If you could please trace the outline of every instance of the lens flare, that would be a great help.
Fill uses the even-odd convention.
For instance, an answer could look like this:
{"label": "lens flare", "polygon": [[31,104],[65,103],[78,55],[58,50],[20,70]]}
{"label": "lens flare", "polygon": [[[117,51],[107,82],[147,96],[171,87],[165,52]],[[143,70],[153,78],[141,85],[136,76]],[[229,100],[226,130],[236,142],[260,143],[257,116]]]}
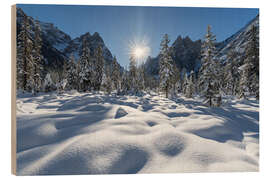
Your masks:
{"label": "lens flare", "polygon": [[130,41],[129,44],[129,56],[131,56],[136,60],[137,64],[139,64],[143,63],[150,54],[150,47],[149,47],[147,39],[145,37],[141,39],[139,38],[134,38],[134,40]]}

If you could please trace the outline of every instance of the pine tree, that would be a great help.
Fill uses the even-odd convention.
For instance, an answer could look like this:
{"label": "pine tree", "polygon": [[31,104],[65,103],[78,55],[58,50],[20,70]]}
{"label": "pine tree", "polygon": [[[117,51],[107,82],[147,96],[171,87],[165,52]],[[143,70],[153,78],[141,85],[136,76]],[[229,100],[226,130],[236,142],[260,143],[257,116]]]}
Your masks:
{"label": "pine tree", "polygon": [[34,84],[33,73],[33,57],[32,55],[33,43],[30,32],[30,26],[28,18],[26,15],[24,15],[20,33],[18,34],[17,45],[17,86],[19,90],[20,88],[23,92],[28,91],[32,91],[32,88]]}
{"label": "pine tree", "polygon": [[248,81],[247,84],[250,94],[255,95],[258,100],[259,98],[259,40],[257,35],[258,33],[258,27],[257,27],[253,25],[250,32],[248,39],[248,41],[245,52],[245,58],[244,63],[246,66],[246,74],[248,75],[247,80]]}
{"label": "pine tree", "polygon": [[184,74],[183,82],[181,83],[183,83],[182,86],[182,93],[185,95],[187,93],[188,81],[189,81],[187,73]]}
{"label": "pine tree", "polygon": [[160,69],[159,72],[160,84],[160,88],[165,91],[166,95],[166,98],[168,98],[168,94],[171,88],[172,88],[174,72],[173,73],[174,68],[173,65],[173,61],[170,54],[169,49],[169,42],[170,42],[169,38],[167,34],[165,34],[161,43],[161,50],[160,54],[161,54],[159,65]]}
{"label": "pine tree", "polygon": [[42,55],[41,54],[42,43],[41,34],[41,29],[38,21],[35,21],[35,39],[33,49],[33,75],[34,85],[33,90],[34,94],[38,93],[40,91],[42,83],[42,79],[44,78],[44,60]]}
{"label": "pine tree", "polygon": [[62,67],[60,67],[56,69],[55,70],[56,75],[57,73],[56,77],[57,76],[56,84],[59,83],[64,80],[67,79],[68,75],[68,62],[69,64],[68,60],[64,60],[62,64]]}
{"label": "pine tree", "polygon": [[93,82],[94,86],[94,90],[95,90],[99,91],[102,83],[102,80],[104,72],[104,60],[102,48],[100,45],[95,51],[94,55],[95,63],[93,64],[94,68],[94,71],[95,75],[91,77],[95,78],[93,79],[94,83]]}
{"label": "pine tree", "polygon": [[93,81],[93,79],[91,78],[95,77],[93,73],[93,62],[92,64],[93,59],[90,55],[90,51],[87,45],[86,39],[84,39],[83,42],[82,53],[80,57],[79,64],[79,71],[80,69],[79,76],[80,90],[84,91],[91,90],[92,85]]}
{"label": "pine tree", "polygon": [[219,63],[215,58],[216,51],[215,44],[216,39],[212,32],[211,33],[211,28],[212,27],[208,26],[206,36],[201,48],[202,50],[201,55],[202,55],[200,72],[199,87],[202,94],[205,98],[205,102],[210,106],[213,106],[213,98],[219,94],[221,72],[220,74],[221,67],[220,69]]}
{"label": "pine tree", "polygon": [[120,90],[121,77],[120,76],[120,66],[117,62],[117,60],[115,56],[114,57],[112,63],[112,71],[111,78],[114,89],[117,91],[118,94]]}
{"label": "pine tree", "polygon": [[246,99],[249,94],[249,74],[250,68],[248,64],[245,64],[239,67],[239,68],[241,75],[240,81],[239,84],[240,88],[239,86],[239,98],[244,99]]}
{"label": "pine tree", "polygon": [[146,80],[145,68],[144,64],[141,64],[138,68],[137,78],[138,82],[138,87],[139,91],[141,91],[145,90],[145,78]]}
{"label": "pine tree", "polygon": [[78,92],[81,91],[82,91],[82,83],[83,81],[80,75],[81,70],[81,66],[80,59],[79,59],[76,64],[76,72],[77,78],[76,76],[77,82],[77,87],[76,88]]}
{"label": "pine tree", "polygon": [[180,80],[180,72],[176,65],[174,61],[173,62],[173,69],[172,84],[172,91],[174,95],[177,93],[177,89],[176,87],[178,83]]}
{"label": "pine tree", "polygon": [[195,75],[193,71],[192,70],[189,76],[189,78],[187,78],[187,82],[186,86],[185,95],[187,98],[191,98],[193,95],[195,91]]}
{"label": "pine tree", "polygon": [[63,66],[62,70],[57,71],[58,73],[58,82],[56,84],[58,93],[62,93],[65,89],[67,84],[68,84],[67,77],[68,79],[68,66],[66,60],[64,60],[63,65]]}
{"label": "pine tree", "polygon": [[228,62],[225,66],[224,69],[224,80],[222,85],[223,89],[223,92],[224,90],[226,94],[233,95],[234,87],[234,80],[232,72],[232,64]]}
{"label": "pine tree", "polygon": [[130,58],[129,67],[129,81],[130,85],[129,83],[130,89],[131,91],[136,94],[136,92],[137,94],[139,89],[138,88],[137,71],[136,61],[135,59],[132,55]]}
{"label": "pine tree", "polygon": [[130,91],[129,83],[130,85],[129,80],[129,78],[128,73],[126,69],[124,69],[121,82],[121,90],[122,94],[126,94],[128,91],[129,89]]}
{"label": "pine tree", "polygon": [[182,68],[180,74],[180,78],[179,82],[180,86],[180,91],[182,94],[186,94],[183,92],[185,92],[185,88],[186,82],[185,83],[186,78],[186,74],[187,72],[186,68]]}
{"label": "pine tree", "polygon": [[237,91],[237,86],[239,79],[238,81],[240,74],[239,76],[238,67],[238,54],[236,51],[232,50],[227,54],[227,61],[225,66],[224,69],[223,81],[220,82],[223,82],[222,86],[225,92],[230,95],[235,95]]}
{"label": "pine tree", "polygon": [[105,72],[103,74],[102,82],[102,86],[106,92],[107,94],[111,94],[112,89],[112,85],[111,74],[109,66],[106,66],[105,68]]}
{"label": "pine tree", "polygon": [[44,80],[44,91],[47,92],[54,91],[56,88],[55,84],[52,79],[51,77],[51,73],[47,73],[47,74]]}
{"label": "pine tree", "polygon": [[243,65],[239,67],[240,73],[241,71],[241,76],[239,84],[239,97],[242,98],[246,98],[251,95],[255,95],[258,100],[259,98],[259,40],[257,36],[258,32],[258,27],[257,27],[253,25],[249,33],[248,40],[245,50],[245,55]]}
{"label": "pine tree", "polygon": [[68,89],[72,90],[73,89],[77,89],[78,83],[78,72],[77,74],[75,59],[73,55],[72,54],[68,63],[67,72],[67,80],[68,84],[67,85]]}

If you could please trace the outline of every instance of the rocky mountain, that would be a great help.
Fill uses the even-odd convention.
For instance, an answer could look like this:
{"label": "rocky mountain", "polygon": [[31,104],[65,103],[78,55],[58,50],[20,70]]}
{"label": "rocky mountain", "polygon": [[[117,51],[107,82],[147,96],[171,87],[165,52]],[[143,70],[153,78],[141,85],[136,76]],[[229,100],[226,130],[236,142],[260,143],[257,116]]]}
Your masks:
{"label": "rocky mountain", "polygon": [[[200,62],[201,40],[193,41],[188,37],[183,38],[179,36],[172,44],[171,49],[172,57],[176,64],[179,69],[185,68],[188,72],[192,70],[197,71],[200,66]],[[245,47],[250,33],[251,27],[254,25],[258,27],[259,25],[259,16],[257,16],[253,19],[237,32],[225,40],[216,44],[217,52],[217,58],[221,60],[222,62],[226,62],[227,57],[227,53],[231,50],[233,50],[237,53],[239,57],[235,59],[243,59]],[[158,75],[159,69],[159,62],[160,54],[156,57],[148,57],[145,64],[147,73],[153,75]]]}
{"label": "rocky mountain", "polygon": [[172,57],[175,61],[178,68],[181,68],[179,69],[186,68],[188,72],[189,71],[196,69],[199,62],[201,49],[201,40],[193,41],[187,36],[188,37],[183,38],[180,36],[178,36],[178,37],[174,42],[171,47]]}
{"label": "rocky mountain", "polygon": [[[56,69],[62,67],[64,62],[68,60],[72,53],[78,61],[81,54],[83,38],[86,38],[91,53],[93,53],[96,48],[100,46],[102,47],[103,51],[104,58],[107,64],[112,62],[113,57],[110,51],[106,46],[101,36],[97,32],[92,35],[88,32],[84,34],[79,37],[72,39],[69,35],[57,28],[54,24],[40,21],[38,21],[40,25],[41,29],[41,33],[43,45],[41,51],[45,59],[47,67]],[[21,29],[21,25],[23,22],[23,16],[27,16],[21,8],[17,8],[17,33],[18,35]],[[28,15],[29,22],[31,29],[30,33],[34,36],[34,27],[35,19],[29,16]]]}
{"label": "rocky mountain", "polygon": [[[98,46],[102,47],[105,60],[107,64],[110,64],[113,58],[111,52],[106,46],[101,36],[97,32],[92,35],[88,32],[78,37],[73,39],[67,34],[59,29],[51,23],[44,22],[38,21],[41,27],[42,33],[42,37],[43,45],[41,50],[44,57],[46,61],[48,67],[53,68],[57,68],[62,67],[64,61],[68,60],[71,54],[73,54],[77,60],[80,57],[82,49],[82,44],[84,37],[87,41],[91,54]],[[179,69],[185,68],[188,72],[192,70],[197,71],[200,66],[200,62],[201,40],[193,41],[188,37],[184,37],[178,36],[176,40],[172,43],[171,50],[172,57],[176,64]],[[243,56],[246,43],[252,26],[259,26],[259,16],[257,16],[246,25],[237,32],[225,40],[216,44],[216,46],[218,51],[217,56],[219,60],[226,62],[227,56],[228,51],[234,50],[240,55],[238,56]],[[152,75],[158,75],[159,69],[159,62],[160,54],[156,57],[148,57],[145,63],[146,73]],[[20,28],[25,14],[22,9],[18,8],[17,11],[17,35],[20,31]],[[34,19],[31,17],[29,17],[29,22],[31,27],[32,35],[34,31]]]}
{"label": "rocky mountain", "polygon": [[[51,23],[49,23],[38,21],[41,27],[41,35],[43,43],[41,51],[42,51],[42,55],[44,56],[46,63],[48,67],[56,68],[62,66],[64,61],[66,58],[66,56],[61,50],[67,46],[71,40],[70,36],[60,30]],[[24,16],[27,16],[23,11],[21,8],[17,8],[17,21],[16,19],[17,27],[17,33],[18,35],[21,30],[21,25],[23,21]],[[30,26],[31,30],[32,37],[34,37],[34,25],[35,21],[32,17],[28,16]]]}
{"label": "rocky mountain", "polygon": [[[188,37],[189,36],[185,37],[178,36],[176,40],[175,40],[170,48],[171,53],[172,57],[176,64],[179,69],[183,69],[184,67],[189,73],[189,71],[198,69],[200,62],[201,40],[193,41]],[[158,55],[158,56],[154,58],[148,57],[145,64],[146,68],[146,73],[154,75],[158,75],[159,69],[159,61],[160,55]]]}
{"label": "rocky mountain", "polygon": [[[232,50],[238,53],[240,57],[244,55],[245,47],[247,43],[248,38],[251,31],[251,29],[253,25],[257,27],[259,27],[259,15],[256,16],[256,17],[249,22],[242,28],[237,32],[230,37],[225,40],[217,45],[218,52],[217,57],[222,61],[226,61],[227,57],[227,53],[231,50]],[[259,38],[259,33],[257,35]]]}
{"label": "rocky mountain", "polygon": [[69,57],[72,53],[76,59],[80,59],[79,58],[82,52],[82,49],[83,39],[86,39],[88,47],[89,47],[91,55],[95,50],[95,49],[101,46],[103,50],[103,55],[106,62],[109,63],[111,62],[113,58],[111,53],[107,47],[106,46],[103,40],[99,34],[99,33],[96,32],[92,35],[88,32],[70,41],[66,48],[63,51],[65,55]]}

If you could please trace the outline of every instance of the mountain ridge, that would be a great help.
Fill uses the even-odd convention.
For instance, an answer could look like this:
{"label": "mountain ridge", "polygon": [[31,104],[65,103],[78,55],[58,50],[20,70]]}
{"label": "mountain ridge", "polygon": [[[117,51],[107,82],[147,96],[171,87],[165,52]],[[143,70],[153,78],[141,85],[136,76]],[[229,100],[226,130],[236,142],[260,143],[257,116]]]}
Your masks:
{"label": "mountain ridge", "polygon": [[[95,49],[99,46],[101,46],[103,50],[104,59],[107,64],[111,63],[113,58],[112,54],[105,44],[104,41],[97,31],[92,35],[88,32],[77,37],[72,39],[68,34],[61,30],[52,23],[40,21],[38,20],[36,21],[40,24],[41,30],[41,35],[43,43],[42,47],[41,52],[45,60],[47,67],[55,69],[62,68],[64,61],[68,61],[72,53],[75,57],[77,61],[81,55],[82,43],[84,36],[88,41],[88,45],[91,53],[93,53]],[[21,8],[17,8],[17,20],[16,18],[17,26],[17,33],[18,35],[21,29],[21,25],[23,22],[23,17],[26,16],[28,17],[30,26],[30,34],[34,37],[34,24],[36,20],[32,17],[27,15]]]}
{"label": "mountain ridge", "polygon": [[[102,46],[104,58],[107,64],[110,64],[113,58],[112,54],[105,44],[104,41],[98,32],[95,32],[92,36],[89,31],[83,34],[78,37],[72,39],[69,35],[64,32],[56,27],[53,23],[38,21],[40,23],[42,31],[42,39],[44,43],[42,47],[42,53],[45,58],[47,62],[48,66],[52,66],[58,68],[62,66],[64,61],[69,59],[70,55],[73,54],[77,60],[81,54],[83,37],[87,39],[90,51],[91,54],[98,46]],[[191,40],[189,36],[183,37],[180,34],[172,44],[170,48],[172,57],[175,62],[177,66],[180,70],[185,68],[187,72],[194,71],[198,71],[200,64],[200,56],[202,40]],[[235,33],[223,41],[215,43],[218,51],[217,56],[222,61],[226,61],[227,57],[226,55],[229,50],[233,49],[239,53],[242,56],[244,52],[244,48],[250,28],[253,25],[259,26],[259,15],[248,22],[245,26],[240,29]],[[146,73],[154,76],[158,75],[159,69],[159,62],[160,54],[155,57],[151,57],[149,56],[145,62]],[[17,35],[20,29],[20,23],[22,23],[22,18],[24,14],[26,15],[21,8],[17,8],[17,28],[18,26]],[[31,16],[27,16],[29,17],[30,25],[33,26],[34,20]]]}
{"label": "mountain ridge", "polygon": [[[170,48],[171,50],[172,57],[177,66],[180,70],[184,68],[189,72],[192,70],[196,72],[199,70],[200,64],[200,55],[201,47],[202,40],[198,40],[192,41],[188,36],[184,37],[178,36]],[[226,61],[227,57],[227,52],[232,49],[236,51],[241,56],[236,59],[243,59],[244,54],[245,44],[247,43],[248,35],[250,31],[252,25],[259,26],[259,14],[257,16],[248,22],[248,23],[235,33],[226,39],[220,42],[216,42],[216,47],[218,52],[216,56],[222,61]],[[159,67],[158,67],[160,55],[159,53],[156,57],[148,57],[145,64],[146,66],[146,72],[151,75],[157,76],[159,71]]]}

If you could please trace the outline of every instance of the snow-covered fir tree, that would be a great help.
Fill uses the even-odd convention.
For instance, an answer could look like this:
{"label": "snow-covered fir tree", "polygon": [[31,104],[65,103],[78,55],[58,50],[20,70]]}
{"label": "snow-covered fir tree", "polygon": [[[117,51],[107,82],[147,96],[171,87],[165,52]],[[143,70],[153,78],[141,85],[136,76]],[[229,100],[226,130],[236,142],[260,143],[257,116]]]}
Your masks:
{"label": "snow-covered fir tree", "polygon": [[128,90],[130,90],[129,83],[130,85],[129,81],[129,77],[127,69],[124,69],[121,80],[121,93],[123,94],[127,94]]}
{"label": "snow-covered fir tree", "polygon": [[111,94],[112,88],[111,72],[110,68],[109,66],[105,66],[105,70],[103,74],[102,81],[102,87],[105,91],[107,94]]}
{"label": "snow-covered fir tree", "polygon": [[38,93],[41,89],[42,84],[42,80],[44,77],[44,59],[42,55],[41,54],[42,43],[41,34],[41,29],[38,21],[35,21],[35,37],[33,45],[33,77],[34,83],[33,90],[34,94]]}
{"label": "snow-covered fir tree", "polygon": [[179,91],[183,94],[184,94],[185,88],[185,79],[187,71],[186,68],[182,68],[180,72],[180,78],[179,82],[180,86],[179,87]]}
{"label": "snow-covered fir tree", "polygon": [[51,73],[47,73],[46,78],[45,76],[43,87],[44,85],[44,91],[47,92],[54,91],[56,88],[56,86],[51,77]]}
{"label": "snow-covered fir tree", "polygon": [[91,77],[93,77],[93,82],[94,90],[95,90],[99,91],[101,87],[103,75],[104,73],[104,60],[102,47],[99,46],[95,51],[94,55],[95,63],[93,63],[95,74]]}
{"label": "snow-covered fir tree", "polygon": [[[245,53],[245,57],[244,64],[245,66],[244,71],[248,71],[246,72],[244,72],[248,75],[247,80],[249,82],[246,82],[248,90],[251,95],[255,95],[258,100],[259,98],[259,39],[257,35],[258,35],[258,27],[253,25],[250,32],[248,39],[248,42],[246,46]],[[243,79],[245,78],[240,78]]]}
{"label": "snow-covered fir tree", "polygon": [[72,55],[70,57],[69,62],[68,60],[67,73],[67,88],[71,90],[76,89],[77,89],[78,80],[78,76],[76,68],[75,58],[72,53]]}
{"label": "snow-covered fir tree", "polygon": [[91,58],[90,54],[90,50],[87,45],[86,39],[84,39],[83,42],[82,49],[82,53],[79,60],[79,75],[78,73],[79,87],[80,91],[87,91],[91,90],[92,84],[92,78],[94,77],[93,70],[93,66],[92,62],[93,58]]}
{"label": "snow-covered fir tree", "polygon": [[248,64],[243,64],[243,65],[239,67],[239,70],[241,75],[239,83],[239,98],[244,99],[246,99],[249,95],[249,76],[248,78],[249,74],[250,68]]}
{"label": "snow-covered fir tree", "polygon": [[161,45],[161,51],[160,53],[161,55],[159,63],[159,70],[160,86],[161,90],[164,90],[166,95],[166,98],[168,98],[168,96],[169,92],[173,85],[173,80],[174,72],[173,61],[169,51],[169,44],[170,40],[169,39],[168,34],[165,34],[162,40]]}
{"label": "snow-covered fir tree", "polygon": [[179,85],[177,85],[180,80],[180,72],[176,65],[174,61],[173,62],[173,69],[172,84],[172,94],[175,96],[178,90],[177,91],[177,86]]}
{"label": "snow-covered fir tree", "polygon": [[76,87],[77,91],[81,91],[81,82],[80,84],[81,80],[80,74],[81,68],[80,63],[81,65],[80,61],[80,57],[77,61],[76,66],[76,72],[77,78],[76,76],[77,81],[77,85],[76,83],[77,87]]}
{"label": "snow-covered fir tree", "polygon": [[213,106],[213,99],[217,96],[219,95],[220,80],[221,76],[219,62],[215,59],[216,51],[215,44],[216,38],[211,31],[211,27],[212,26],[208,25],[207,32],[205,36],[205,39],[202,45],[201,50],[202,48],[201,57],[202,55],[199,82],[199,86],[201,94],[203,95],[205,99],[205,103],[209,105],[209,106]]}
{"label": "snow-covered fir tree", "polygon": [[59,94],[64,92],[65,89],[67,84],[67,79],[65,79],[61,80],[58,84],[57,82],[57,91]]}
{"label": "snow-covered fir tree", "polygon": [[137,71],[137,67],[135,58],[132,56],[130,57],[129,66],[129,86],[131,91],[136,94],[139,90],[138,86]]}
{"label": "snow-covered fir tree", "polygon": [[19,34],[18,33],[17,44],[17,72],[17,88],[23,91],[23,92],[28,91],[32,91],[34,85],[33,72],[33,58],[32,53],[33,47],[33,43],[30,32],[31,31],[28,17],[25,14],[23,18],[23,22],[21,25],[21,30]]}
{"label": "snow-covered fir tree", "polygon": [[58,71],[58,82],[56,84],[58,93],[63,93],[64,89],[65,91],[66,86],[68,83],[67,79],[68,77],[68,66],[67,61],[64,61],[63,63],[63,67],[61,71]]}
{"label": "snow-covered fir tree", "polygon": [[190,98],[194,95],[195,91],[195,75],[194,71],[191,71],[189,77],[188,79],[187,77],[187,83],[185,91],[185,96],[188,98]]}
{"label": "snow-covered fir tree", "polygon": [[145,90],[145,81],[146,77],[144,64],[141,64],[138,68],[137,74],[138,86],[139,91],[141,91]]}
{"label": "snow-covered fir tree", "polygon": [[232,95],[236,95],[238,88],[239,77],[238,62],[238,53],[234,50],[232,50],[228,52],[227,57],[227,61],[224,68],[223,79],[221,82],[222,82],[223,91],[227,94]]}
{"label": "snow-covered fir tree", "polygon": [[186,93],[186,91],[188,83],[188,76],[186,71],[185,73],[182,80],[182,86],[181,91],[184,96]]}
{"label": "snow-covered fir tree", "polygon": [[60,81],[66,79],[67,79],[68,75],[68,62],[69,61],[65,60],[63,62],[63,68],[62,68],[60,77]]}
{"label": "snow-covered fir tree", "polygon": [[118,94],[119,92],[121,87],[120,86],[121,82],[120,71],[120,66],[117,61],[116,57],[114,55],[112,63],[112,69],[111,78],[113,86],[113,87],[117,92]]}

